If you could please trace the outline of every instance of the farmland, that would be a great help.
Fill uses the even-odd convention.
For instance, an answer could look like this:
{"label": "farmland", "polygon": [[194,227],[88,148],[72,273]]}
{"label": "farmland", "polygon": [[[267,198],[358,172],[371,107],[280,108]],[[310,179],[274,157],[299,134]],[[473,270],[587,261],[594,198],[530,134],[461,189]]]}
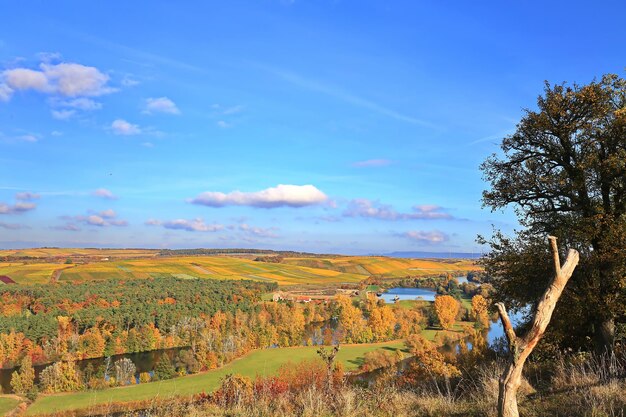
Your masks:
{"label": "farmland", "polygon": [[[40,284],[50,282],[53,276],[60,281],[77,281],[100,280],[112,278],[131,279],[145,279],[164,275],[190,279],[248,279],[273,282],[286,286],[307,284],[322,285],[359,282],[373,275],[382,278],[397,278],[409,276],[423,276],[449,273],[461,274],[477,268],[473,262],[466,260],[428,260],[379,257],[353,257],[347,256],[325,257],[285,257],[279,262],[260,262],[253,260],[251,256],[159,256],[159,251],[136,249],[71,249],[43,248],[39,249],[0,251],[0,258],[6,261],[0,263],[0,275],[5,275],[21,284]],[[66,264],[68,258],[72,263]]]}

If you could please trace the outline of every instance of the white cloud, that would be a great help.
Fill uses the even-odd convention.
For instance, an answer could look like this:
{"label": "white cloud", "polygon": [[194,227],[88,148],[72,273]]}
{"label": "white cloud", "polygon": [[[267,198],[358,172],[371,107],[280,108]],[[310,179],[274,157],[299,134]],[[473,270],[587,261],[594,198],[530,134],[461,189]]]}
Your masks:
{"label": "white cloud", "polygon": [[454,218],[448,213],[444,212],[442,207],[434,205],[419,205],[413,206],[411,213],[405,213],[397,212],[391,205],[383,204],[377,201],[371,201],[367,199],[354,199],[349,204],[343,215],[347,217],[355,217],[374,218],[384,220],[449,220]]}
{"label": "white cloud", "polygon": [[119,135],[136,135],[142,132],[139,126],[128,122],[122,119],[117,119],[111,123],[111,128],[114,134]]}
{"label": "white cloud", "polygon": [[108,86],[109,76],[101,72],[97,68],[75,63],[66,63],[52,64],[44,62],[39,65],[39,71],[28,68],[17,68],[6,70],[2,73],[4,83],[11,90],[33,90],[50,94],[56,94],[69,97],[90,96],[98,96],[110,93],[117,90]]}
{"label": "white cloud", "polygon": [[176,105],[173,101],[166,97],[160,97],[158,98],[150,98],[146,99],[146,103],[144,113],[148,114],[159,113],[176,114],[180,114],[180,111]]}
{"label": "white cloud", "polygon": [[221,120],[220,120],[216,122],[216,125],[221,128],[224,129],[232,127],[232,124],[229,123],[225,121]]}
{"label": "white cloud", "polygon": [[247,206],[263,208],[290,207],[300,207],[318,205],[328,201],[328,197],[321,191],[312,185],[288,185],[280,184],[275,187],[271,187],[257,192],[248,192],[234,191],[226,194],[221,192],[205,192],[190,200],[191,203],[213,207],[236,206]]}
{"label": "white cloud", "polygon": [[75,226],[74,221],[88,226],[107,227],[109,226],[124,227],[128,225],[128,221],[117,218],[117,214],[113,209],[108,209],[96,214],[92,212],[88,215],[68,216],[64,216],[61,218],[72,221],[61,227],[62,230],[76,230],[72,228],[66,229],[65,227],[69,225]]}
{"label": "white cloud", "polygon": [[35,203],[21,201],[17,201],[15,204],[11,205],[4,203],[0,203],[0,214],[18,214],[29,211],[33,210],[37,207]]}
{"label": "white cloud", "polygon": [[352,166],[357,167],[381,167],[391,165],[392,161],[388,159],[369,159],[371,160],[358,161],[353,163]]}
{"label": "white cloud", "polygon": [[96,68],[74,63],[62,63],[55,65],[42,64],[41,67],[49,80],[55,84],[55,90],[60,94],[71,97],[82,96],[98,96],[116,91],[112,88],[106,86],[109,76],[101,72]]}
{"label": "white cloud", "polygon": [[183,230],[193,232],[216,232],[224,229],[224,226],[219,224],[206,224],[202,218],[197,218],[192,220],[182,219],[178,219],[166,221],[161,221],[154,219],[150,219],[145,222],[146,225],[153,226],[161,226],[167,229],[174,230]]}
{"label": "white cloud", "polygon": [[437,244],[442,243],[449,240],[449,236],[442,232],[434,230],[436,231],[409,231],[402,234],[402,236],[408,239],[415,241],[419,243],[428,244]]}
{"label": "white cloud", "polygon": [[113,194],[110,190],[104,188],[100,188],[92,192],[93,197],[94,196],[99,197],[106,199],[117,199],[118,197]]}
{"label": "white cloud", "polygon": [[74,116],[77,112],[74,110],[69,110],[66,109],[62,110],[51,110],[52,117],[55,119],[60,120],[67,120]]}
{"label": "white cloud", "polygon": [[101,216],[95,215],[91,215],[86,217],[83,221],[86,223],[90,225],[101,226],[105,225],[105,221]]}
{"label": "white cloud", "polygon": [[36,142],[40,139],[39,138],[37,135],[31,134],[26,134],[16,137],[17,141],[18,140],[26,142]]}
{"label": "white cloud", "polygon": [[16,90],[27,90],[31,89],[42,92],[52,92],[53,88],[49,83],[48,78],[44,72],[34,70],[26,68],[14,68],[16,69],[5,70],[3,73],[4,79],[9,88]]}
{"label": "white cloud", "polygon": [[111,219],[116,217],[117,216],[116,212],[112,209],[108,209],[99,213],[99,215],[103,218]]}

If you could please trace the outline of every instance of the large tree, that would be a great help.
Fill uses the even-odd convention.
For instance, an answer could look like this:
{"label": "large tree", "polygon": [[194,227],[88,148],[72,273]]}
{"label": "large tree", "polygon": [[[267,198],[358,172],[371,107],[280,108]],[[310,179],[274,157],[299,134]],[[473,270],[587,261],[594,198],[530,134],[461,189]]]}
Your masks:
{"label": "large tree", "polygon": [[536,303],[550,267],[544,262],[546,251],[543,241],[546,234],[557,236],[568,246],[579,250],[581,262],[563,296],[565,300],[557,310],[554,321],[561,343],[582,344],[592,336],[598,350],[611,350],[614,343],[616,321],[623,320],[626,303],[626,150],[626,80],[615,75],[606,75],[600,80],[584,85],[546,85],[543,96],[539,96],[537,110],[526,110],[514,133],[503,140],[500,155],[493,154],[480,166],[491,188],[483,193],[484,204],[495,210],[510,206],[514,208],[524,229],[510,239],[497,232],[491,240],[492,251],[484,260],[488,273],[496,278],[495,285],[503,300],[518,306]]}

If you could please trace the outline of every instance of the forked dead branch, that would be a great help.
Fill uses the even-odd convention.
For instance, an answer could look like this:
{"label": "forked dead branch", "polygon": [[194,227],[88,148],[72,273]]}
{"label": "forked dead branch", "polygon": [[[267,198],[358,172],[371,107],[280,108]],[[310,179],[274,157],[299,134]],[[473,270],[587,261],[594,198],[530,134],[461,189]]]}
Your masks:
{"label": "forked dead branch", "polygon": [[545,332],[557,302],[561,295],[564,288],[571,277],[579,261],[579,253],[573,249],[569,250],[565,263],[561,266],[556,237],[548,236],[552,250],[555,273],[554,278],[542,296],[536,308],[530,330],[524,336],[517,336],[503,303],[496,304],[508,343],[509,355],[506,368],[499,381],[498,413],[499,417],[518,417],[517,392],[521,382],[522,373],[525,362]]}

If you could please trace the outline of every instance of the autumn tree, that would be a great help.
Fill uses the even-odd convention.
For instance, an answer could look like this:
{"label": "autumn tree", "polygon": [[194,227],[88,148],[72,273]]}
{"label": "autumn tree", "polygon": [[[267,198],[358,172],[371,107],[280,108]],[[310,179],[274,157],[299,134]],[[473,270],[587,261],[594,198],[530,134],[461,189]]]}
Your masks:
{"label": "autumn tree", "polygon": [[435,299],[434,306],[437,317],[442,328],[446,330],[450,329],[454,325],[456,317],[458,313],[460,308],[460,304],[454,297],[447,295],[437,296]]}
{"label": "autumn tree", "polygon": [[370,311],[368,321],[368,325],[371,330],[376,341],[381,341],[389,339],[393,335],[395,324],[395,317],[391,308],[386,305],[382,306],[374,305]]}
{"label": "autumn tree", "polygon": [[24,395],[33,390],[34,387],[35,373],[32,363],[32,361],[29,355],[25,355],[21,362],[20,369],[12,374],[10,383],[12,388],[15,393],[19,394]]}
{"label": "autumn tree", "polygon": [[471,306],[472,304],[472,315],[477,322],[483,327],[487,327],[489,318],[488,317],[488,304],[486,299],[480,294],[476,294],[476,295],[472,297]]}
{"label": "autumn tree", "polygon": [[491,187],[483,193],[484,204],[494,210],[512,206],[525,229],[508,238],[497,232],[490,241],[491,249],[484,262],[487,273],[493,277],[498,296],[512,306],[535,305],[550,275],[550,266],[536,260],[549,255],[543,241],[545,234],[556,236],[567,246],[577,249],[580,254],[580,263],[563,295],[563,301],[556,310],[551,333],[560,346],[586,347],[586,340],[593,339],[598,352],[612,351],[615,338],[616,322],[624,322],[626,309],[626,226],[626,94],[626,80],[615,75],[606,75],[599,81],[594,81],[586,85],[546,84],[543,95],[538,98],[536,110],[526,110],[514,133],[502,140],[500,155],[492,155],[480,166]]}
{"label": "autumn tree", "polygon": [[49,366],[43,370],[39,376],[41,386],[43,393],[54,393],[70,391],[77,391],[83,389],[83,381],[74,361],[59,361]]}
{"label": "autumn tree", "polygon": [[117,384],[122,385],[127,385],[136,383],[135,382],[136,365],[130,359],[126,358],[118,359],[114,364],[115,376]]}
{"label": "autumn tree", "polygon": [[403,375],[403,382],[415,385],[426,378],[434,380],[441,378],[448,378],[460,376],[461,374],[458,368],[453,364],[448,362],[442,353],[439,352],[435,344],[416,334],[410,336],[405,340],[405,344],[413,357],[410,363],[409,368]]}

